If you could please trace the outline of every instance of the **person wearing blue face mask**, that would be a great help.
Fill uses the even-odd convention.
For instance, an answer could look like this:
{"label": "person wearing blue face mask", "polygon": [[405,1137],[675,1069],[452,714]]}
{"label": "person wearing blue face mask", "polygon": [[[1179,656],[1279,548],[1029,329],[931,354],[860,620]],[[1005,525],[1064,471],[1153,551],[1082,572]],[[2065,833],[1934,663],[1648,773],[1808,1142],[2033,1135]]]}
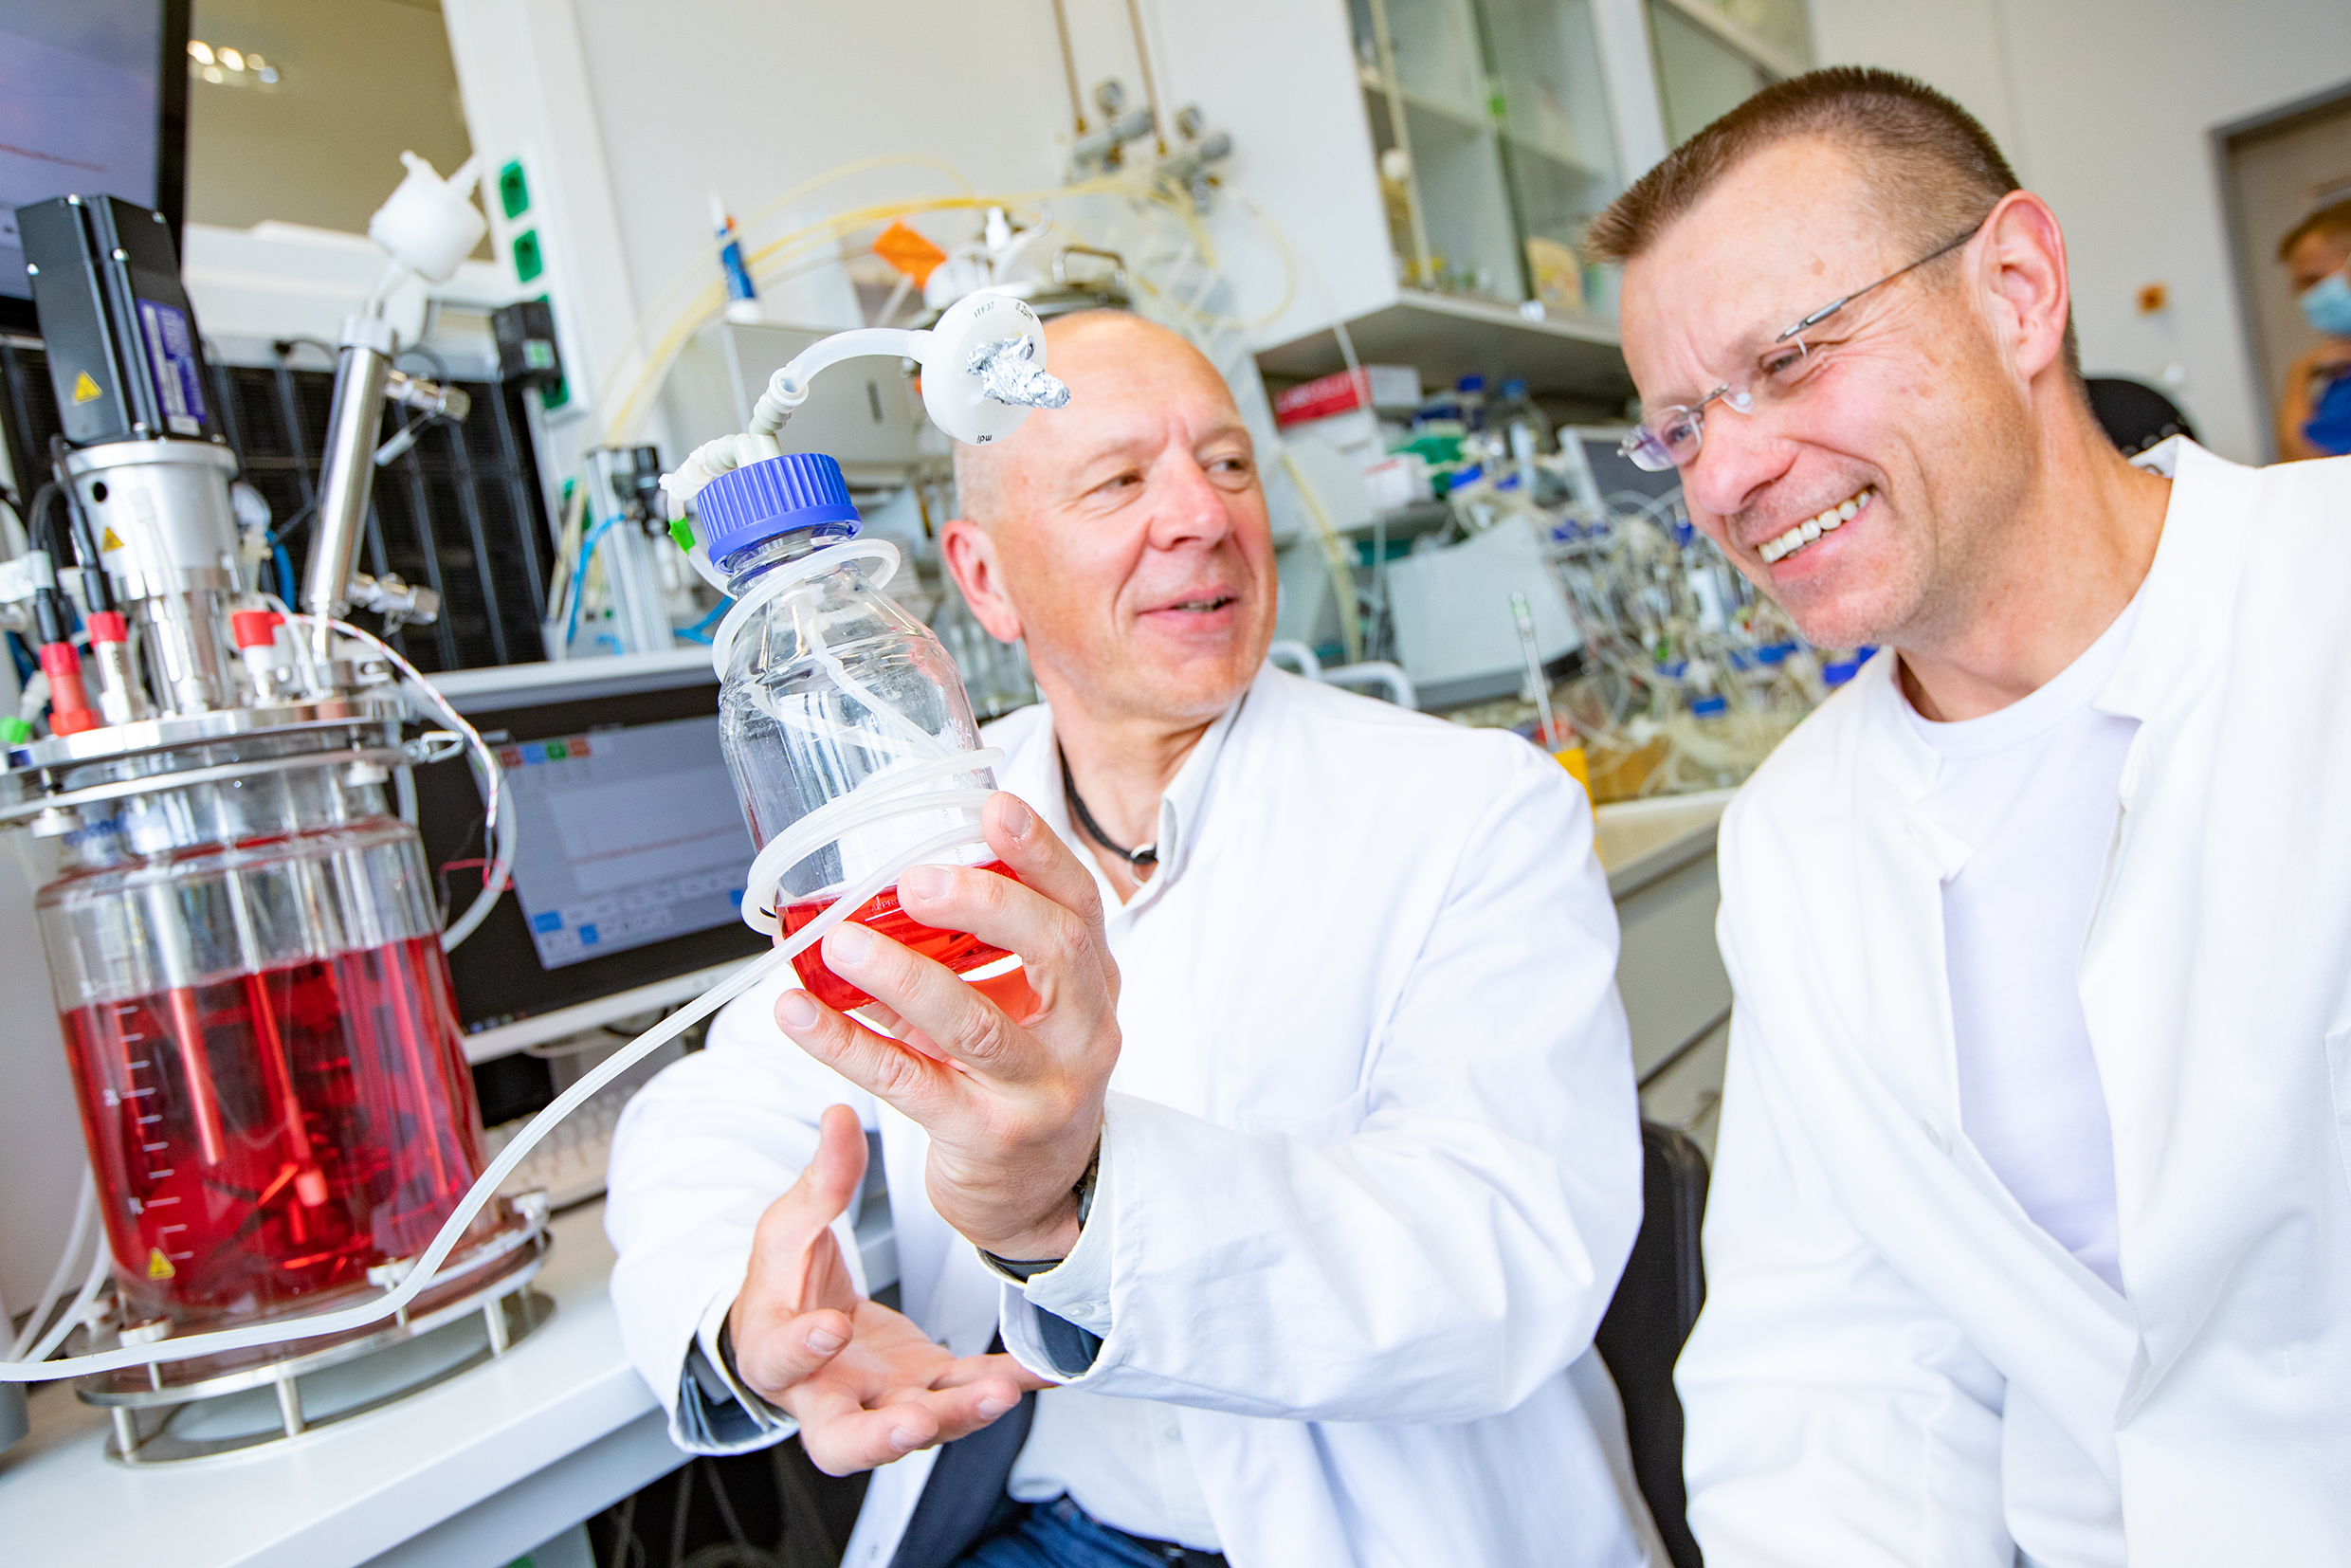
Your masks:
{"label": "person wearing blue face mask", "polygon": [[2287,264],[2299,304],[2312,327],[2324,336],[2324,340],[2291,363],[2278,408],[2278,445],[2280,461],[2297,461],[2351,453],[2351,198],[2322,208],[2296,226],[2280,243],[2279,258]]}

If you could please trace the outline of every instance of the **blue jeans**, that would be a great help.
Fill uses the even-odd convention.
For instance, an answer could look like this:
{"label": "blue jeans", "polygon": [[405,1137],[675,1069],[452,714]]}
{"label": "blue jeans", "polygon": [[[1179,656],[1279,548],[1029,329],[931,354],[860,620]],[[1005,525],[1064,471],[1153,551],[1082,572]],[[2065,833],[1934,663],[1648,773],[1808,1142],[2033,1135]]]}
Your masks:
{"label": "blue jeans", "polygon": [[1051,1503],[1034,1504],[1016,1529],[983,1543],[963,1558],[957,1568],[1167,1568],[1167,1559],[1096,1521],[1066,1496]]}

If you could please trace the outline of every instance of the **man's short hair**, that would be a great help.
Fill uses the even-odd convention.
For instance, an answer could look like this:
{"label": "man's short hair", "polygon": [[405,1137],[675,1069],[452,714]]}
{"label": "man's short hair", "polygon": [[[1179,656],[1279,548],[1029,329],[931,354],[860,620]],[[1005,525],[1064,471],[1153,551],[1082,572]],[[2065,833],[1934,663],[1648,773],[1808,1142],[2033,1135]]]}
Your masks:
{"label": "man's short hair", "polygon": [[2279,245],[2277,254],[2280,261],[2288,259],[2293,249],[2305,239],[2315,234],[2351,246],[2351,198],[2345,198],[2321,208],[2306,216],[2285,235]]}
{"label": "man's short hair", "polygon": [[[1835,66],[1817,70],[1768,86],[1702,130],[1637,180],[1589,227],[1583,246],[1597,261],[1625,263],[1644,253],[1739,165],[1770,147],[1795,139],[1818,138],[1850,150],[1890,230],[1915,254],[1924,254],[1967,231],[2021,183],[1985,127],[1956,101],[1911,77],[1873,67]],[[2078,345],[2069,316],[2065,339],[2066,361],[2072,379],[2080,380]]]}

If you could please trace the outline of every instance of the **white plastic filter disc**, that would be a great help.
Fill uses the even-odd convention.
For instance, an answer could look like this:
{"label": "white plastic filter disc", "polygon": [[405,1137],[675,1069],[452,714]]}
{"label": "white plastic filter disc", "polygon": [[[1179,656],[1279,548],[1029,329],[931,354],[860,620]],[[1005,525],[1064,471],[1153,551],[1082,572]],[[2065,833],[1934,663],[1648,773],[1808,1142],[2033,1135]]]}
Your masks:
{"label": "white plastic filter disc", "polygon": [[932,340],[922,357],[921,395],[930,419],[951,437],[969,445],[988,445],[1011,434],[1032,410],[1028,407],[995,402],[985,396],[981,380],[967,370],[975,352],[1016,336],[1030,340],[1035,367],[1044,369],[1048,361],[1043,325],[1029,303],[1009,295],[982,290],[956,302],[930,331]]}

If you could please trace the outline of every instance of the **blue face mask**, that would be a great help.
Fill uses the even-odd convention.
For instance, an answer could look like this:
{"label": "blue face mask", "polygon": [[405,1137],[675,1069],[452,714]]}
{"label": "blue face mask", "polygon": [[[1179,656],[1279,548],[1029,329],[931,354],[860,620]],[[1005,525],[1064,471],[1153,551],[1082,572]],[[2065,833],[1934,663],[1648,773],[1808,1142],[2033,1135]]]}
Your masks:
{"label": "blue face mask", "polygon": [[2327,276],[2303,293],[2298,301],[2305,317],[2318,332],[2331,337],[2351,337],[2351,283],[2342,271]]}

